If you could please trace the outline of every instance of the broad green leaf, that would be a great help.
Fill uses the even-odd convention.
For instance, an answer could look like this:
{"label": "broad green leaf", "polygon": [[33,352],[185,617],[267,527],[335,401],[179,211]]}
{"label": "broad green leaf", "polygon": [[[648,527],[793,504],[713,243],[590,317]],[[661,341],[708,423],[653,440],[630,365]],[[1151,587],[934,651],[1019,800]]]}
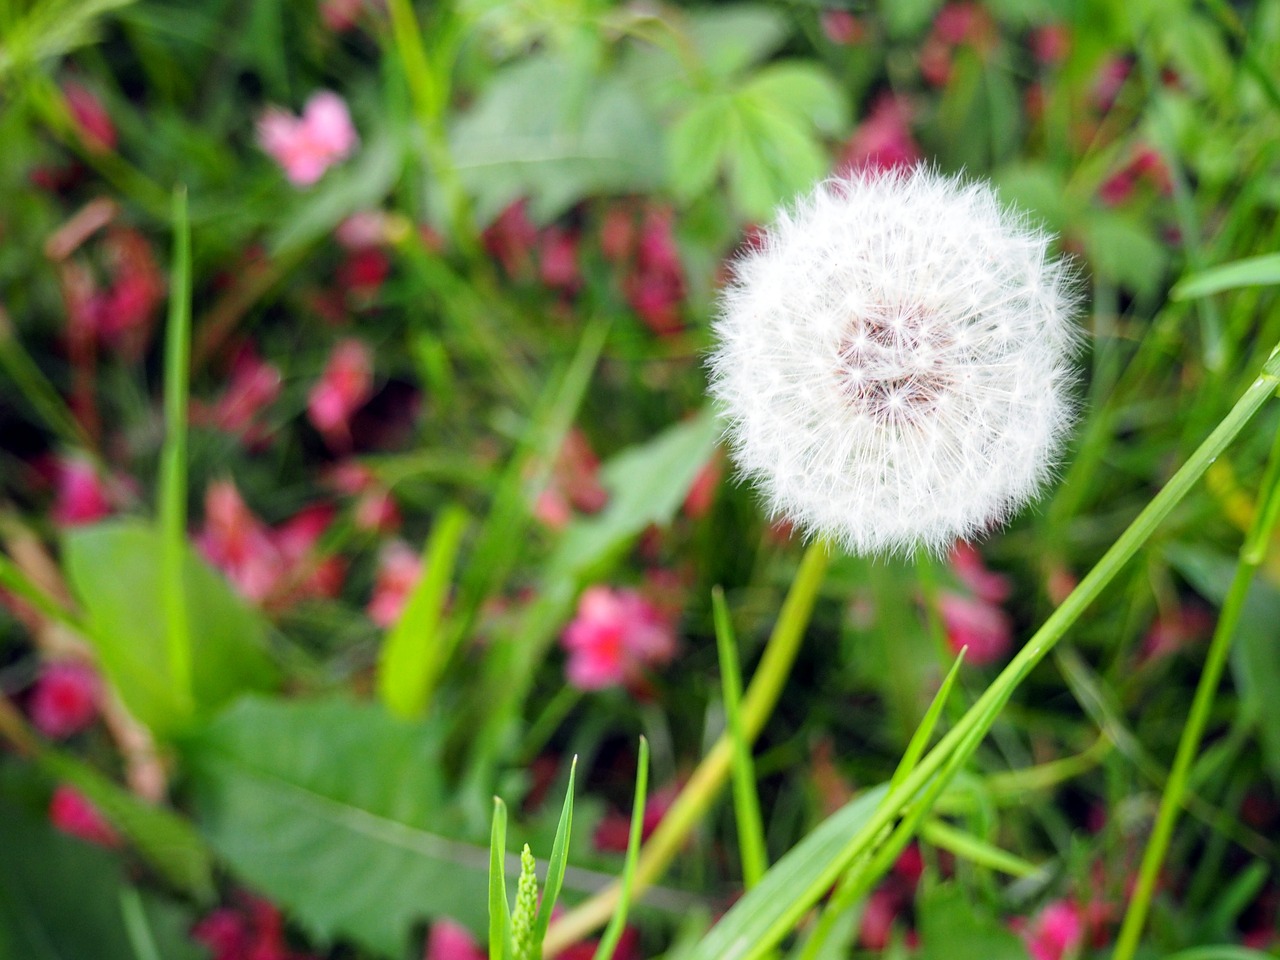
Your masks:
{"label": "broad green leaf", "polygon": [[1095,211],[1082,226],[1084,246],[1091,265],[1095,271],[1141,296],[1151,296],[1157,291],[1167,265],[1168,256],[1165,247],[1156,241],[1150,230],[1135,220],[1113,211]]}
{"label": "broad green leaf", "polygon": [[1280,284],[1280,254],[1269,254],[1225,264],[1185,277],[1176,284],[1171,292],[1171,298],[1178,300],[1191,299],[1242,287]]}
{"label": "broad green leaf", "polygon": [[402,613],[383,643],[378,670],[378,691],[383,703],[396,715],[407,718],[421,715],[425,710],[435,685],[451,653],[449,631],[442,629],[441,617],[453,576],[456,557],[466,525],[466,513],[455,506],[441,513],[424,551],[422,573],[409,595]]}
{"label": "broad green leaf", "polygon": [[[137,905],[140,895],[126,883],[119,856],[53,830],[40,816],[6,796],[0,796],[0,947],[0,960],[138,960],[126,922],[126,904]],[[194,960],[208,955],[185,935],[193,919],[170,902],[144,897],[132,920],[144,923],[144,932],[165,960]]]}
{"label": "broad green leaf", "polygon": [[763,68],[741,87],[741,92],[757,100],[770,102],[778,113],[810,125],[826,135],[837,136],[845,132],[848,124],[848,106],[840,89],[829,74],[814,63],[806,61],[790,61],[772,64]]}
{"label": "broad green leaf", "polygon": [[1032,214],[1042,220],[1050,229],[1060,232],[1068,223],[1068,210],[1065,194],[1065,183],[1060,173],[1047,165],[1031,163],[1020,163],[1003,168],[993,179],[1002,199],[1014,205],[1018,210]]}
{"label": "broad green leaf", "polygon": [[378,706],[339,700],[280,702],[247,697],[181,745],[191,778],[199,824],[213,847],[240,881],[283,906],[311,935],[323,942],[345,937],[382,956],[403,957],[413,926],[426,918],[451,917],[481,935],[486,928],[488,853],[484,847],[459,841],[446,802],[441,769],[441,735],[436,726],[398,721]]}
{"label": "broad green leaf", "polygon": [[495,76],[475,105],[455,122],[450,138],[453,157],[463,183],[475,200],[477,221],[488,222],[510,203],[524,196],[531,199],[531,215],[540,221],[550,220],[586,196],[614,192],[640,192],[659,186],[663,169],[660,130],[634,92],[616,78],[584,75],[563,58],[536,54],[506,67]]}
{"label": "broad green leaf", "polygon": [[922,945],[920,960],[1029,960],[1027,949],[1019,937],[1008,929],[995,917],[983,911],[967,897],[957,883],[935,885],[916,901]]}
{"label": "broad green leaf", "polygon": [[929,24],[943,4],[943,0],[880,0],[879,9],[891,37],[899,38],[917,34]]}
{"label": "broad green leaf", "polygon": [[[1231,667],[1234,680],[1243,702],[1244,709],[1257,718],[1264,758],[1273,778],[1280,782],[1280,644],[1275,643],[1275,626],[1280,620],[1280,590],[1259,575],[1248,592],[1233,643]],[[1236,567],[1235,559],[1208,549],[1179,543],[1166,549],[1166,558],[1204,597],[1219,605],[1223,603]]]}
{"label": "broad green leaf", "polygon": [[757,885],[736,902],[733,906],[687,956],[685,960],[735,960],[746,955],[760,942],[776,940],[770,934],[780,927],[791,928],[797,918],[792,917],[795,892],[805,890],[821,878],[830,878],[825,882],[834,883],[844,865],[837,862],[840,852],[846,841],[865,825],[886,793],[886,787],[882,785],[862,794],[824,821],[772,867]]}
{"label": "broad green leaf", "polygon": [[667,134],[667,166],[669,183],[674,194],[684,200],[692,199],[711,187],[722,164],[725,149],[732,133],[732,120],[726,114],[729,98],[717,94],[695,105],[674,122]]}
{"label": "broad green leaf", "polygon": [[601,513],[593,517],[576,521],[568,530],[548,564],[551,579],[575,579],[622,548],[649,525],[668,523],[683,502],[694,479],[713,452],[722,429],[720,423],[708,409],[690,420],[677,424],[647,443],[627,450],[609,460],[601,469],[600,480],[610,493],[609,503]]}
{"label": "broad green leaf", "polygon": [[[105,672],[135,716],[160,735],[172,735],[192,719],[172,683],[165,640],[165,624],[159,571],[163,547],[156,529],[139,521],[113,521],[69,531],[63,548],[68,579],[83,609],[90,637]],[[184,569],[192,645],[194,703],[197,713],[212,711],[244,691],[267,689],[275,683],[276,671],[266,655],[267,624],[259,612],[248,606],[223,579],[188,549]]]}

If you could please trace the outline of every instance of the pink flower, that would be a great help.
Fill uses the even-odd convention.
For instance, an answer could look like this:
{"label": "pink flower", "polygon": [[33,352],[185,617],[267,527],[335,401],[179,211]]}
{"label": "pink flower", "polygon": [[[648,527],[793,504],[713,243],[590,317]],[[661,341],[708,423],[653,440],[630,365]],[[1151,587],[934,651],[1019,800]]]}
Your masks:
{"label": "pink flower", "polygon": [[297,117],[277,108],[268,108],[259,119],[257,129],[260,146],[280,165],[288,179],[297,186],[308,186],[319,180],[331,165],[344,159],[352,153],[359,141],[344,100],[332,91],[319,91],[308,100],[301,117]]}
{"label": "pink flower", "polygon": [[506,207],[483,232],[482,241],[486,249],[502,266],[508,276],[524,278],[532,273],[532,251],[537,239],[537,229],[527,215],[527,203],[520,199]]}
{"label": "pink flower", "polygon": [[241,904],[235,907],[220,907],[201,919],[192,930],[191,937],[212,951],[212,960],[315,960],[312,956],[291,951],[285,940],[284,922],[279,910],[269,902],[253,896],[240,895]]}
{"label": "pink flower", "polygon": [[1174,653],[1191,644],[1204,639],[1212,632],[1215,622],[1213,615],[1202,607],[1194,604],[1177,605],[1173,610],[1160,613],[1145,636],[1142,647],[1142,657],[1146,659],[1157,658]]}
{"label": "pink flower", "polygon": [[78,135],[86,148],[93,153],[105,153],[115,150],[117,143],[117,133],[109,114],[96,94],[74,80],[68,80],[62,84],[62,91]]}
{"label": "pink flower", "polygon": [[391,219],[383,210],[363,210],[352,214],[340,223],[336,229],[334,235],[339,244],[349,250],[357,250],[381,246],[386,242],[391,229]]}
{"label": "pink flower", "polygon": [[88,460],[79,456],[71,456],[58,460],[56,470],[56,490],[52,513],[54,523],[62,527],[68,527],[91,524],[109,515],[113,509],[106,485],[93,464]]}
{"label": "pink flower", "polygon": [[1069,28],[1062,24],[1049,24],[1034,30],[1031,36],[1031,49],[1037,61],[1043,65],[1051,66],[1064,61],[1070,50],[1071,36]]}
{"label": "pink flower", "polygon": [[630,274],[623,284],[629,303],[647,326],[659,336],[677,332],[682,326],[680,306],[685,294],[685,281],[673,230],[673,215],[668,209],[651,209],[645,216],[637,240],[635,260]]}
{"label": "pink flower", "polygon": [[545,285],[553,290],[570,294],[576,291],[582,282],[578,262],[578,242],[576,236],[568,231],[553,225],[544,231],[539,242],[540,261],[539,270],[540,278]]}
{"label": "pink flower", "polygon": [[250,511],[232,482],[224,481],[211,484],[205,494],[205,526],[195,537],[197,546],[208,561],[222,571],[235,588],[246,598],[269,607],[283,607],[305,598],[333,596],[340,590],[345,571],[340,557],[319,557],[315,547],[333,519],[333,508],[322,505],[308,507],[275,529],[270,528]]}
{"label": "pink flower", "polygon": [[349,251],[346,257],[337,269],[337,279],[339,287],[344,291],[357,297],[370,298],[376,294],[390,273],[391,263],[387,256],[382,250],[375,247],[365,247]]}
{"label": "pink flower", "polygon": [[485,960],[488,954],[480,949],[467,929],[449,919],[439,919],[432,925],[425,947],[423,960]]}
{"label": "pink flower", "polygon": [[92,803],[72,787],[60,784],[52,794],[48,813],[51,824],[63,832],[101,846],[114,847],[120,844],[120,837]]}
{"label": "pink flower", "polygon": [[832,43],[842,46],[846,46],[855,44],[862,40],[866,32],[865,28],[860,20],[847,10],[835,9],[823,10],[820,19],[820,23],[824,34]]}
{"label": "pink flower", "polygon": [[1078,908],[1071,902],[1064,899],[1050,902],[1022,933],[1029,952],[1034,960],[1065,960],[1083,943],[1084,927]]}
{"label": "pink flower", "polygon": [[1005,656],[1012,642],[1012,623],[1008,615],[999,607],[979,598],[966,597],[953,593],[944,593],[939,600],[939,609],[945,628],[949,646],[956,653],[967,646],[966,663],[980,665],[992,663]]}
{"label": "pink flower", "polygon": [[859,928],[858,941],[865,948],[876,951],[882,950],[887,946],[898,911],[898,898],[893,892],[878,888],[868,896],[864,905]]}
{"label": "pink flower", "polygon": [[533,515],[554,531],[561,529],[569,523],[575,511],[589,514],[599,512],[608,501],[608,493],[599,481],[599,462],[586,435],[575,427],[566,434],[556,458],[548,487],[539,496],[533,508]]}
{"label": "pink flower", "polygon": [[675,655],[676,643],[670,624],[654,606],[636,591],[596,586],[586,590],[580,599],[577,614],[562,636],[562,643],[570,655],[566,671],[570,683],[582,690],[596,690],[640,679],[644,667],[665,664]]}
{"label": "pink flower", "polygon": [[92,725],[97,718],[101,693],[100,680],[95,670],[87,664],[71,661],[56,661],[45,666],[28,701],[28,709],[33,725],[46,736],[53,739],[63,739],[82,731]]}
{"label": "pink flower", "polygon": [[236,353],[225,390],[210,408],[192,403],[192,416],[194,421],[204,423],[226,433],[240,436],[247,444],[254,445],[265,439],[266,432],[259,420],[260,415],[280,396],[283,375],[278,367],[262,360],[251,346],[245,346]]}
{"label": "pink flower", "polygon": [[952,571],[978,598],[993,604],[1001,603],[1009,598],[1012,586],[1008,577],[991,571],[987,569],[979,552],[970,544],[960,540],[954,545],[949,558]]}
{"label": "pink flower", "polygon": [[391,533],[400,525],[401,517],[397,504],[387,488],[380,483],[370,469],[357,462],[349,460],[338,464],[327,475],[327,483],[339,492],[356,498],[353,514],[354,523],[361,530],[378,533]]}
{"label": "pink flower", "polygon": [[320,11],[321,19],[327,29],[336,33],[345,32],[352,29],[356,24],[363,5],[363,0],[322,0]]}
{"label": "pink flower", "polygon": [[921,157],[921,153],[912,136],[909,125],[909,112],[904,101],[891,95],[886,95],[878,99],[867,118],[861,123],[844,148],[838,167],[840,171],[855,170],[879,171],[916,165]]}
{"label": "pink flower", "polygon": [[414,587],[422,575],[423,569],[420,554],[402,541],[393,541],[383,547],[380,553],[373,594],[366,611],[370,619],[380,627],[389,628],[397,622]]}
{"label": "pink flower", "polygon": [[372,357],[368,348],[358,340],[348,339],[336,345],[321,377],[309,394],[308,415],[312,423],[331,445],[344,446],[350,444],[350,420],[354,413],[366,403],[372,394],[373,380]]}

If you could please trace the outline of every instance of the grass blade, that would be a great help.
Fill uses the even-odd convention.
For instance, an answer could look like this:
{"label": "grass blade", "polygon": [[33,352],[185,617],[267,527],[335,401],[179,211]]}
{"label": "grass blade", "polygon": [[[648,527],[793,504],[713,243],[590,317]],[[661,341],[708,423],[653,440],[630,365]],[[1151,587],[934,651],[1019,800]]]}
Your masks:
{"label": "grass blade", "polygon": [[568,848],[571,839],[574,792],[577,759],[576,755],[572,761],[566,793],[547,871],[542,899],[537,914],[534,931],[534,942],[540,946],[545,938],[555,904],[563,884],[567,863]]}
{"label": "grass blade", "polygon": [[635,793],[628,845],[622,878],[620,896],[615,912],[599,943],[593,960],[610,960],[623,931],[630,903],[631,895],[643,832],[643,824],[647,792],[649,753],[647,739],[640,737]]}
{"label": "grass blade", "polygon": [[173,216],[175,236],[166,337],[164,389],[165,442],[162,450],[159,484],[159,509],[163,544],[161,578],[163,589],[169,673],[178,701],[193,710],[191,636],[183,570],[187,519],[187,439],[191,330],[191,243],[185,187],[177,187],[173,199]]}
{"label": "grass blade", "polygon": [[757,883],[768,867],[768,861],[751,750],[744,733],[741,717],[741,680],[736,639],[722,589],[717,585],[712,591],[713,609],[727,726],[733,750],[732,770],[734,803],[745,888],[749,889]]}
{"label": "grass blade", "polygon": [[1268,254],[1236,261],[1194,273],[1180,280],[1171,291],[1171,298],[1175,300],[1187,300],[1211,295],[1220,292],[1249,286],[1272,285],[1280,283],[1280,254]]}
{"label": "grass blade", "polygon": [[489,919],[489,960],[505,960],[510,936],[510,917],[505,878],[505,850],[507,813],[505,805],[500,798],[495,797],[490,840],[489,897],[488,915]]}
{"label": "grass blade", "polygon": [[384,640],[379,660],[378,694],[391,713],[407,718],[419,717],[426,709],[435,686],[453,650],[456,632],[442,626],[442,615],[467,521],[466,513],[456,505],[445,509],[436,522],[423,552],[423,570],[411,593],[401,616]]}

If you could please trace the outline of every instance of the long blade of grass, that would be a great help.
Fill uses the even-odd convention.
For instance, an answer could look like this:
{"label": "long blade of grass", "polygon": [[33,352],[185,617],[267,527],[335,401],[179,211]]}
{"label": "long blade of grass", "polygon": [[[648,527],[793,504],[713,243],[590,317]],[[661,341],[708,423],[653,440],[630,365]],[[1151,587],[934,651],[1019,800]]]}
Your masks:
{"label": "long blade of grass", "polygon": [[0,367],[13,381],[23,396],[47,427],[67,445],[92,450],[92,442],[64,400],[23,346],[4,308],[0,305]]}
{"label": "long blade of grass", "polygon": [[500,798],[493,797],[494,804],[490,840],[490,856],[488,900],[489,934],[488,951],[490,960],[505,960],[510,939],[510,914],[505,877],[505,850],[507,815],[506,806]]}
{"label": "long blade of grass", "polygon": [[533,942],[540,946],[545,938],[551,916],[564,881],[569,845],[571,839],[575,780],[577,759],[576,755],[571,762],[567,788],[547,870],[542,900],[536,917]]}
{"label": "long blade of grass", "polygon": [[444,605],[453,576],[458,552],[467,524],[467,515],[460,507],[450,506],[440,514],[424,549],[422,572],[412,590],[402,614],[384,641],[379,659],[378,694],[391,713],[407,718],[420,716],[425,712],[436,684],[442,674],[458,638],[456,632],[441,624]]}
{"label": "long blade of grass", "polygon": [[179,702],[193,709],[192,658],[189,614],[184,582],[184,554],[186,542],[187,506],[187,439],[191,329],[191,243],[185,187],[177,187],[173,197],[173,217],[175,237],[169,296],[169,310],[166,333],[164,394],[165,439],[162,451],[159,482],[159,508],[163,545],[161,579],[163,587],[167,655],[171,681]]}
{"label": "long blade of grass", "polygon": [[902,757],[890,781],[890,790],[897,788],[918,763],[932,737],[938,721],[949,699],[951,691],[957,679],[968,648],[962,648],[954,660],[953,664],[932,700],[928,709],[914,732]]}
{"label": "long blade of grass", "polygon": [[1173,300],[1192,299],[1242,287],[1280,284],[1280,254],[1269,254],[1236,261],[1194,273],[1180,280],[1172,289],[1170,295]]}
{"label": "long blade of grass", "polygon": [[1042,868],[1001,848],[957,828],[944,821],[935,819],[925,822],[918,833],[922,839],[935,846],[948,851],[975,864],[1015,877],[1024,878],[1038,875],[1042,872]]}
{"label": "long blade of grass", "polygon": [[744,885],[748,889],[755,885],[768,867],[768,861],[751,749],[744,732],[741,716],[741,680],[736,639],[722,588],[716,585],[712,592],[713,609],[727,726],[733,750],[732,769],[733,793]]}
{"label": "long blade of grass", "polygon": [[629,837],[621,884],[621,892],[615,912],[598,945],[593,960],[610,960],[623,931],[628,913],[643,833],[643,823],[647,796],[649,749],[647,739],[640,737],[636,783]]}

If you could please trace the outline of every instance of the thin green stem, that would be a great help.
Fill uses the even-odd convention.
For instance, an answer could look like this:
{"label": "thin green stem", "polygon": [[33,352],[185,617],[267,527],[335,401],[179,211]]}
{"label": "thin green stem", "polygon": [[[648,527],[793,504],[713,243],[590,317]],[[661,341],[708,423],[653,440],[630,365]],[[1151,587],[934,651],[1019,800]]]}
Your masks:
{"label": "thin green stem", "polygon": [[187,509],[187,447],[189,380],[191,341],[191,250],[185,186],[174,190],[173,217],[175,235],[166,341],[164,398],[165,440],[162,452],[159,485],[159,509],[162,538],[162,577],[168,662],[173,685],[180,702],[193,709],[192,658],[189,615],[184,579]]}
{"label": "thin green stem", "polygon": [[1138,880],[1128,905],[1117,941],[1112,960],[1132,960],[1148,914],[1161,868],[1168,850],[1176,822],[1190,790],[1189,779],[1228,657],[1232,640],[1239,622],[1254,575],[1265,556],[1265,547],[1275,526],[1277,509],[1280,505],[1280,433],[1276,434],[1262,487],[1263,505],[1258,509],[1246,539],[1210,645],[1188,717],[1180,738],[1173,766],[1165,786],[1158,812],[1139,870]]}
{"label": "thin green stem", "polygon": [[[742,704],[743,742],[749,745],[756,739],[777,702],[798,651],[830,561],[830,548],[825,541],[814,541],[808,547]],[[636,899],[663,874],[691,831],[715,800],[729,775],[733,750],[730,736],[726,730],[699,764],[643,849],[637,865],[631,893]],[[544,946],[544,957],[551,957],[608,921],[618,901],[620,890],[616,883],[564,915],[550,927]]]}

